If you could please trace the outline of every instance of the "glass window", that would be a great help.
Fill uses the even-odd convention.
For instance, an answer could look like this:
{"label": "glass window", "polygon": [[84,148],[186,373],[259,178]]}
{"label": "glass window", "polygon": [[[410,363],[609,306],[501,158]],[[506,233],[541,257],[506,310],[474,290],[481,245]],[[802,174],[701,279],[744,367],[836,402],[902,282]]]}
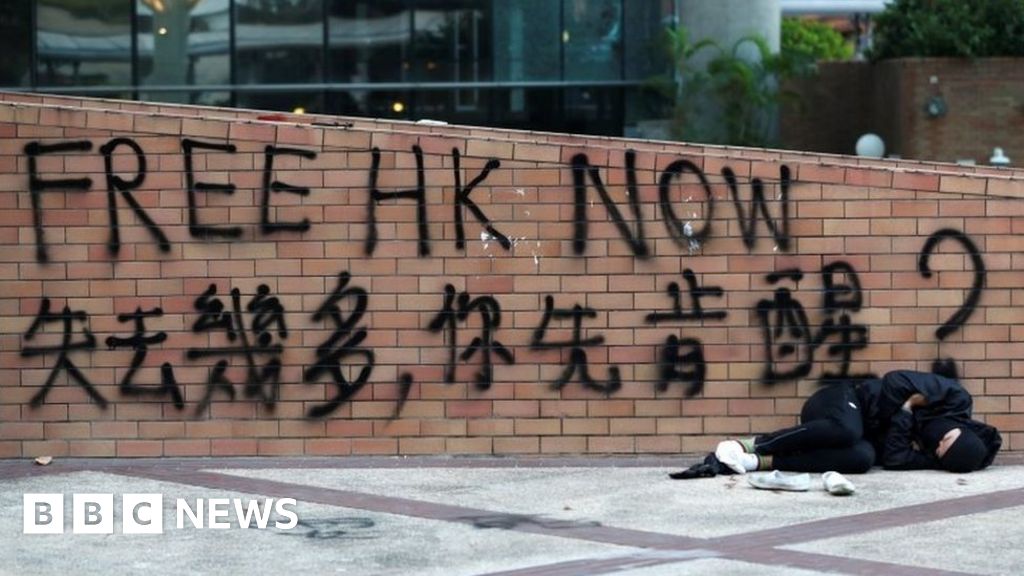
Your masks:
{"label": "glass window", "polygon": [[330,80],[335,82],[356,83],[402,81],[411,75],[411,41],[413,30],[413,14],[402,0],[334,0],[330,2],[328,23]]}
{"label": "glass window", "polygon": [[114,90],[110,91],[102,90],[77,90],[72,87],[62,89],[47,89],[43,92],[51,94],[80,97],[108,99],[127,100],[133,99],[133,95],[131,89],[125,90]]}
{"label": "glass window", "polygon": [[[479,82],[491,79],[491,22],[490,3],[477,0],[419,0],[414,15],[414,49],[416,54],[414,71],[416,80],[428,82]],[[457,98],[456,104],[467,95]]]}
{"label": "glass window", "polygon": [[[417,120],[426,119],[443,121],[454,124],[485,126],[489,124],[490,101],[492,89],[477,89],[460,91],[456,90],[442,89],[440,90],[419,90],[416,94],[412,119]],[[472,106],[465,105],[470,99],[474,102]]]}
{"label": "glass window", "polygon": [[388,90],[349,90],[351,91],[330,92],[327,96],[327,113],[337,115],[406,120],[412,118],[414,104],[412,94],[406,91]]}
{"label": "glass window", "polygon": [[558,80],[561,75],[560,64],[561,10],[559,2],[552,0],[506,0],[494,3],[493,28],[493,76],[497,81]]}
{"label": "glass window", "polygon": [[556,88],[514,88],[495,90],[492,98],[491,119],[489,124],[496,127],[555,132],[563,131],[561,127],[563,120],[561,95],[564,89]]}
{"label": "glass window", "polygon": [[675,13],[673,0],[625,0],[625,31],[626,78],[632,80],[644,80],[666,71],[671,67],[668,58],[666,29],[674,26]]}
{"label": "glass window", "polygon": [[322,0],[235,0],[237,19],[236,25],[237,83],[242,84],[267,83],[319,83],[323,81],[322,59],[323,47],[323,9]]}
{"label": "glass window", "polygon": [[[230,83],[230,0],[138,0],[137,7],[138,70],[140,85],[180,86],[224,84]],[[155,94],[157,100],[187,103],[192,101],[186,92]]]}
{"label": "glass window", "polygon": [[0,37],[4,38],[4,49],[0,51],[0,86],[28,86],[31,82],[31,61],[32,47],[31,0],[8,0],[0,3]]}
{"label": "glass window", "polygon": [[200,90],[190,91],[143,91],[139,91],[139,100],[150,102],[161,102],[205,106],[232,107],[231,92],[225,91]]}
{"label": "glass window", "polygon": [[258,92],[238,91],[236,98],[238,107],[250,109],[300,113],[321,113],[324,109],[322,91],[308,91]]}
{"label": "glass window", "polygon": [[107,85],[130,86],[132,82],[131,47],[131,0],[95,0],[88,2],[77,0],[39,0],[37,6],[37,63],[38,83],[43,86],[84,86]]}
{"label": "glass window", "polygon": [[577,134],[585,134],[611,136],[618,136],[622,134],[623,104],[623,87],[577,87],[575,88],[566,88],[564,92],[564,118],[559,131]]}
{"label": "glass window", "polygon": [[622,0],[564,0],[564,28],[561,39],[564,45],[564,60],[565,80],[613,80],[622,78]]}

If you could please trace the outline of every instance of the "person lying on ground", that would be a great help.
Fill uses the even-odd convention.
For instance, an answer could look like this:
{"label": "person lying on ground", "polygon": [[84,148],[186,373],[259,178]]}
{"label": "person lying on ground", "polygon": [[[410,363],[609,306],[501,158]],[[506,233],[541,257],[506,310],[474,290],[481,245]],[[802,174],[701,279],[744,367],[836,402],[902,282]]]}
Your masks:
{"label": "person lying on ground", "polygon": [[876,465],[892,470],[938,469],[964,473],[982,469],[991,464],[1001,445],[1001,437],[995,428],[972,418],[973,399],[958,381],[933,374],[902,370],[888,373],[883,378],[833,383],[818,390],[803,405],[799,425],[748,438],[723,441],[704,461],[681,473],[671,474],[673,478],[706,477],[721,473],[743,473],[755,470],[777,470],[807,472],[865,473]]}

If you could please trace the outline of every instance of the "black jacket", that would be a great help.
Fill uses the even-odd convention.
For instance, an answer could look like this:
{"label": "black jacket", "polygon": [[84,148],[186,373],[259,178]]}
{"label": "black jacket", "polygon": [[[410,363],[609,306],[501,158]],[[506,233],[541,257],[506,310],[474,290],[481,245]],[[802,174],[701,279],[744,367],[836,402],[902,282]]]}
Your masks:
{"label": "black jacket", "polygon": [[[941,468],[935,454],[920,450],[920,431],[922,424],[939,417],[957,420],[964,427],[978,435],[989,449],[983,468],[991,464],[1001,445],[1001,437],[995,428],[971,418],[973,403],[971,396],[958,381],[933,374],[902,370],[888,373],[881,379],[867,379],[858,385],[857,392],[863,411],[866,438],[874,445],[877,463],[888,469],[908,470]],[[905,401],[916,392],[926,397],[927,405],[910,412],[901,409]]]}

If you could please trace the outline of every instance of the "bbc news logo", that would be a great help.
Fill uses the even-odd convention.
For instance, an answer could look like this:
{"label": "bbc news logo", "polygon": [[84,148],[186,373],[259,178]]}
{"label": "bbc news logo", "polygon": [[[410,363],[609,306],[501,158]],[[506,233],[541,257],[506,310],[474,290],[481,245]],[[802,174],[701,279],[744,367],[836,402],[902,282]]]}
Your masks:
{"label": "bbc news logo", "polygon": [[[199,529],[229,529],[234,527],[264,529],[271,525],[278,530],[291,530],[298,524],[298,517],[294,510],[297,500],[290,498],[245,499],[239,498],[197,498],[193,503],[178,497],[175,504],[176,528],[183,529],[187,525]],[[72,494],[72,534],[113,534],[115,517],[114,494]],[[23,495],[23,534],[63,534],[65,530],[65,495],[60,493],[43,494],[36,493]],[[124,534],[163,534],[164,499],[162,494],[145,494],[123,494],[121,501],[121,529]],[[230,522],[233,511],[235,523]]]}

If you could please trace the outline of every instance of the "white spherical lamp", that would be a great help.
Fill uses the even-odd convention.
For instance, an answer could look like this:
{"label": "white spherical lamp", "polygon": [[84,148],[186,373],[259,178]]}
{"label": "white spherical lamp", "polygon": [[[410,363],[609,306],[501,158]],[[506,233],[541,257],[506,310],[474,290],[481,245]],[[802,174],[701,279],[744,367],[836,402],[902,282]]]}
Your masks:
{"label": "white spherical lamp", "polygon": [[878,135],[871,133],[863,134],[857,141],[855,147],[856,155],[861,157],[876,158],[882,158],[885,153],[885,148],[884,141]]}

